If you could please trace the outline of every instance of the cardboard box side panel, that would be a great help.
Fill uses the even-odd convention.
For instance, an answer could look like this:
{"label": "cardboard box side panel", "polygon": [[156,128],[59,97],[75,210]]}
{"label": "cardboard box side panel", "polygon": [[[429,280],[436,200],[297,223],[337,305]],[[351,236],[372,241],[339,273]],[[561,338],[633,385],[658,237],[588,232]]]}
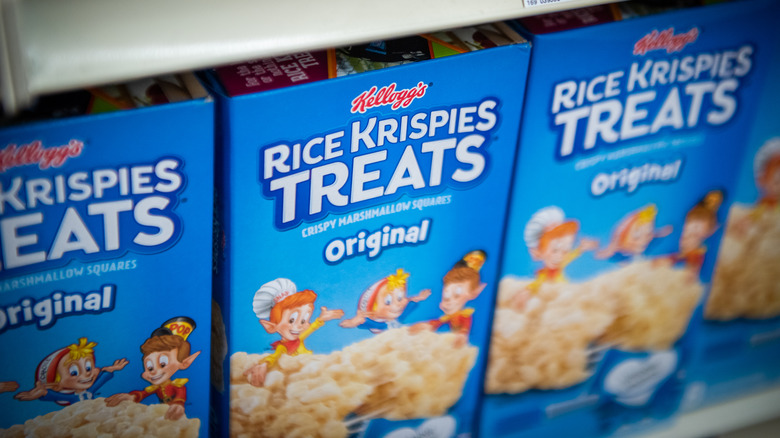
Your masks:
{"label": "cardboard box side panel", "polygon": [[231,108],[215,81],[208,81],[208,86],[217,97],[216,102],[219,131],[216,136],[215,167],[215,182],[213,248],[214,276],[213,274],[214,316],[219,315],[219,320],[213,321],[212,336],[219,336],[211,341],[215,348],[212,369],[212,410],[210,420],[210,431],[213,436],[228,436],[229,423],[223,420],[229,411],[230,371],[228,350],[231,332],[230,295],[229,291],[231,283],[230,264],[232,247],[228,238],[231,234],[231,203],[233,199],[230,195],[233,186],[230,173],[233,157],[231,146]]}

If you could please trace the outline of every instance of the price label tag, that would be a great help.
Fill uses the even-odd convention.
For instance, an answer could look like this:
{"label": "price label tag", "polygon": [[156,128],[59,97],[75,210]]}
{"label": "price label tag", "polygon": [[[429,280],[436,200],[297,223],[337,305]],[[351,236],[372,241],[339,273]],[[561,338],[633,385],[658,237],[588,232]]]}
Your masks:
{"label": "price label tag", "polygon": [[525,7],[527,8],[543,6],[549,5],[558,3],[570,2],[574,0],[524,0]]}

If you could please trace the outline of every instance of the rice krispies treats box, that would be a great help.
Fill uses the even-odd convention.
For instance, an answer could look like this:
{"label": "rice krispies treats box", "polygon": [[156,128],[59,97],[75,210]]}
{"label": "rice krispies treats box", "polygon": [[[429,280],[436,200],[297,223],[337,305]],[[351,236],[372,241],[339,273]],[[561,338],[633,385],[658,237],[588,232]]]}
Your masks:
{"label": "rice krispies treats box", "polygon": [[[74,116],[10,124],[0,130],[0,246],[2,253],[0,272],[0,409],[0,437],[41,436],[62,437],[81,436],[207,436],[208,418],[211,297],[210,290],[213,207],[213,102],[209,97],[136,108],[123,85],[122,93],[109,97],[118,86],[43,98],[53,105],[20,115],[24,119],[62,115]],[[160,83],[142,86],[152,94]]]}
{"label": "rice krispies treats box", "polygon": [[[768,50],[768,2],[740,2],[679,10],[625,20],[599,18],[597,14],[569,14],[584,23],[594,20],[603,24],[531,34],[533,48],[510,211],[488,364],[481,427],[481,436],[555,436],[576,428],[579,437],[629,433],[656,425],[679,409],[697,320],[708,287],[734,181],[767,71],[762,52]],[[549,23],[553,29],[561,22],[541,17],[530,24]]]}
{"label": "rice krispies treats box", "polygon": [[[529,56],[528,44],[513,44],[444,57],[435,54],[464,52],[463,40],[489,45],[481,37],[492,31],[475,29],[414,37],[403,43],[382,41],[335,51],[303,53],[218,69],[211,75],[222,94],[219,105],[223,126],[218,165],[218,271],[215,288],[221,310],[214,324],[225,344],[217,349],[215,374],[223,377],[214,385],[215,433],[225,436],[299,437],[472,436],[481,395],[500,250]],[[345,63],[369,71],[358,74],[340,74]],[[282,80],[300,84],[276,89],[275,70]],[[274,89],[239,95],[242,89],[263,89],[264,82]]]}
{"label": "rice krispies treats box", "polygon": [[[705,303],[685,408],[695,408],[765,389],[780,382],[780,247],[780,147],[780,84],[776,79],[780,73],[780,39],[774,31],[773,48],[765,50],[759,56],[771,60],[769,79],[763,87],[752,133],[744,145],[743,156],[737,183],[732,191],[732,201],[712,280],[712,287]],[[777,16],[780,9],[775,5],[773,15]]]}

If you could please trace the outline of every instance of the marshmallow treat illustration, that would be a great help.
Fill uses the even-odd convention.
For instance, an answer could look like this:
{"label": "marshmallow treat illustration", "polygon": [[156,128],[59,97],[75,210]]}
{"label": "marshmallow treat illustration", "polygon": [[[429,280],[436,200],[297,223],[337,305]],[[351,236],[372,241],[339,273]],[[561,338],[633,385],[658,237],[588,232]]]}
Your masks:
{"label": "marshmallow treat illustration", "polygon": [[314,312],[314,303],[317,297],[316,293],[311,290],[305,290],[298,292],[296,286],[291,280],[284,278],[279,278],[263,285],[254,295],[253,309],[264,329],[271,334],[278,333],[282,339],[270,345],[275,351],[270,355],[266,356],[260,363],[252,367],[244,373],[252,386],[263,386],[268,370],[274,367],[282,354],[294,355],[313,353],[305,347],[304,342],[312,333],[323,326],[325,322],[343,317],[343,310],[329,310],[324,307],[320,307],[320,316],[312,322],[311,318]]}
{"label": "marshmallow treat illustration", "polygon": [[160,402],[167,404],[169,408],[165,415],[165,419],[176,420],[184,416],[187,392],[185,384],[189,381],[185,378],[171,379],[177,372],[189,368],[201,351],[191,354],[191,346],[187,339],[194,329],[196,325],[194,321],[187,317],[178,317],[167,320],[160,328],[153,331],[151,335],[140,347],[143,357],[144,371],[140,377],[152,384],[141,390],[135,390],[128,393],[115,394],[106,399],[107,406],[115,406],[124,401],[140,402],[153,394],[157,396]]}
{"label": "marshmallow treat illustration", "polygon": [[405,311],[412,312],[417,304],[429,297],[432,292],[428,289],[421,291],[419,295],[412,297],[407,297],[407,279],[411,275],[398,268],[396,272],[374,283],[362,293],[359,300],[357,313],[355,317],[342,321],[339,325],[346,328],[352,328],[356,327],[370,330],[373,334],[393,328],[398,328],[402,326],[401,318]]}
{"label": "marshmallow treat illustration", "polygon": [[628,261],[635,258],[641,257],[653,239],[667,237],[672,231],[672,226],[666,226],[656,229],[657,208],[655,204],[649,204],[644,207],[631,213],[621,220],[613,233],[611,242],[606,248],[597,252],[596,257],[602,259],[612,258],[616,261]]}
{"label": "marshmallow treat illustration", "polygon": [[715,233],[718,228],[717,212],[723,201],[723,193],[719,190],[714,190],[709,192],[687,213],[679,241],[679,251],[671,257],[671,261],[676,264],[682,264],[698,277],[708,248],[703,242]]}
{"label": "marshmallow treat illustration", "polygon": [[434,331],[444,326],[448,326],[451,332],[459,335],[455,346],[459,347],[467,344],[473,317],[474,309],[465,307],[468,302],[477,298],[487,284],[480,282],[479,270],[484,263],[487,254],[483,251],[472,251],[454,265],[452,269],[444,276],[443,281],[442,298],[438,307],[445,313],[439,319],[418,323],[409,328],[412,333],[427,329]]}
{"label": "marshmallow treat illustration", "polygon": [[124,358],[114,361],[113,365],[101,368],[96,366],[94,349],[98,343],[90,342],[84,337],[78,339],[78,343],[69,345],[52,352],[41,361],[35,370],[35,385],[32,389],[18,393],[14,397],[19,400],[27,401],[39,399],[45,401],[52,401],[65,406],[83,400],[93,399],[97,391],[107,382],[113,378],[113,372],[122,369],[127,365],[128,361]]}

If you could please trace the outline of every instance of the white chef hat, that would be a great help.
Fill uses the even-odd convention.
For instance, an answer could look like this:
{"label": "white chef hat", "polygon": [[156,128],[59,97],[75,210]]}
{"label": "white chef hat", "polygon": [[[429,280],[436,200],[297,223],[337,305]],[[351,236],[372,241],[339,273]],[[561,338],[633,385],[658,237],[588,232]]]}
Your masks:
{"label": "white chef hat", "polygon": [[762,178],[767,162],[775,156],[780,156],[780,137],[776,137],[768,140],[759,148],[754,158],[754,175],[756,179]]}
{"label": "white chef hat", "polygon": [[278,278],[261,286],[255,293],[253,301],[253,309],[258,318],[263,319],[269,319],[272,307],[281,301],[297,292],[296,285],[290,280],[286,278]]}
{"label": "white chef hat", "polygon": [[550,206],[541,209],[534,213],[526,225],[524,232],[524,238],[526,245],[529,249],[534,249],[538,248],[540,239],[545,230],[552,228],[563,223],[565,219],[565,215],[562,209],[556,206]]}

